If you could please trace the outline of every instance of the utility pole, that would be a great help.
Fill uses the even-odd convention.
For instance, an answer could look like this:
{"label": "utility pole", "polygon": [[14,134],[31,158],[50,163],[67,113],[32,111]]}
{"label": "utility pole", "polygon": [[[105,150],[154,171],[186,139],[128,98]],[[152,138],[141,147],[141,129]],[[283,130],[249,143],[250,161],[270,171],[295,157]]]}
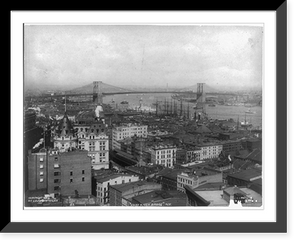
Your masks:
{"label": "utility pole", "polygon": [[183,114],[182,109],[183,104],[182,103],[182,99],[180,102],[180,116],[182,116],[182,112]]}
{"label": "utility pole", "polygon": [[158,100],[156,100],[156,117],[158,114]]}
{"label": "utility pole", "polygon": [[65,114],[66,112],[66,92],[65,94]]}
{"label": "utility pole", "polygon": [[174,116],[177,116],[177,109],[176,104],[176,100],[174,98]]}
{"label": "utility pole", "polygon": [[189,103],[188,101],[187,112],[187,117],[189,120],[189,114],[190,116],[189,109]]}
{"label": "utility pole", "polygon": [[169,114],[168,113],[167,100],[167,98],[165,98],[165,108],[164,112],[165,110],[165,115]]}

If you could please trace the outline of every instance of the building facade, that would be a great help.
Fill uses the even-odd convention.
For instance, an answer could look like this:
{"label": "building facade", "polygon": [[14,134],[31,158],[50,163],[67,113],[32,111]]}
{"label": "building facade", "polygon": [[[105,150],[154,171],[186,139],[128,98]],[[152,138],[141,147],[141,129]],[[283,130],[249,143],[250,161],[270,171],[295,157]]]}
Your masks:
{"label": "building facade", "polygon": [[221,144],[218,144],[214,145],[207,145],[199,146],[192,150],[188,150],[187,153],[187,160],[190,161],[199,161],[209,159],[218,158],[223,149],[223,147]]}
{"label": "building facade", "polygon": [[157,146],[154,146],[150,148],[151,158],[151,162],[154,164],[161,165],[166,167],[171,168],[176,164],[176,153],[177,149],[175,146],[167,145],[161,145]]}
{"label": "building facade", "polygon": [[104,205],[109,204],[109,186],[112,185],[117,185],[122,184],[139,181],[139,177],[134,175],[118,174],[114,174],[106,177],[102,177],[96,178],[96,194],[97,196],[100,200],[100,205]]}
{"label": "building facade", "polygon": [[83,149],[88,151],[88,155],[91,159],[93,169],[98,170],[102,168],[107,169],[109,168],[109,138],[106,134],[106,126],[101,122],[96,122],[90,125],[78,125],[73,127],[77,130],[78,144],[78,148]]}
{"label": "building facade", "polygon": [[127,125],[116,127],[112,129],[112,149],[121,149],[121,145],[119,142],[119,141],[124,139],[133,137],[133,136],[146,138],[148,133],[147,130],[148,126],[146,125],[127,124]]}
{"label": "building facade", "polygon": [[240,141],[239,140],[237,141],[227,141],[223,143],[223,151],[227,153],[233,152],[241,150],[241,146],[242,146]]}
{"label": "building facade", "polygon": [[223,176],[221,172],[216,174],[210,175],[199,176],[195,174],[183,172],[177,175],[177,190],[184,192],[185,192],[185,186],[191,187],[193,189],[203,184],[210,183],[223,182]]}
{"label": "building facade", "polygon": [[91,163],[90,159],[87,155],[87,151],[83,150],[77,150],[61,152],[56,149],[47,150],[42,148],[39,153],[31,153],[28,157],[28,178],[29,190],[37,190],[44,189],[48,193],[57,196],[70,196],[91,195]]}

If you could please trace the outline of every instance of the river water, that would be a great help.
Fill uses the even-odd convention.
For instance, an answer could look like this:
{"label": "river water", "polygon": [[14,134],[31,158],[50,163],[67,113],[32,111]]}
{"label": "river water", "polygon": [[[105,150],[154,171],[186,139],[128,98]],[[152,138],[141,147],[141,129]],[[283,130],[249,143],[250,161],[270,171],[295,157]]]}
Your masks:
{"label": "river water", "polygon": [[[239,118],[239,121],[247,121],[255,127],[262,127],[262,107],[258,106],[253,107],[249,108],[242,105],[240,106],[234,106],[216,105],[216,107],[211,107],[207,105],[206,110],[209,117],[213,119],[228,119],[232,118],[236,122]],[[135,109],[141,105],[143,109],[147,111],[149,109],[155,110],[155,105],[152,105],[158,101],[162,106],[166,100],[174,105],[174,100],[171,99],[171,94],[165,94],[139,94],[106,96],[103,100],[104,103],[109,103],[113,101],[118,104],[123,101],[127,101],[129,103],[129,107]],[[183,102],[182,105],[183,110],[187,110],[189,106],[191,115],[194,111],[193,108],[195,105],[195,103],[191,103]],[[180,102],[176,100],[178,111],[180,107]],[[246,113],[250,108],[253,114]]]}

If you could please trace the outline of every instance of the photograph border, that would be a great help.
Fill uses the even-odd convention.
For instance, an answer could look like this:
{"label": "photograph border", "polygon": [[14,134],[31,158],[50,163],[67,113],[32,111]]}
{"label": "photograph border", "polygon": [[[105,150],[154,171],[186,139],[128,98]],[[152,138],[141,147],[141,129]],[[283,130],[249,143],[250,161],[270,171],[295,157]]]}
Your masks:
{"label": "photograph border", "polygon": [[[1,213],[7,216],[2,219],[2,224],[0,228],[2,233],[283,233],[287,232],[287,1],[281,1],[281,5],[275,9],[268,9],[276,12],[276,149],[281,151],[276,151],[276,222],[11,222],[11,208],[10,204],[11,198],[10,186],[11,179],[10,167],[7,167],[7,180],[4,185],[9,189],[8,196],[4,197],[6,204],[5,209]],[[252,9],[242,9],[246,11]]]}

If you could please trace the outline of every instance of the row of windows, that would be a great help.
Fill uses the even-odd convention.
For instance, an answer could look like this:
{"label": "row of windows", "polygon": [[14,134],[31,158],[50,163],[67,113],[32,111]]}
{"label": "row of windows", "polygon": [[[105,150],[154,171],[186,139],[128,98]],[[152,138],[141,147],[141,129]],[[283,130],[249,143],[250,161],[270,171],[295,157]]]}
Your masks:
{"label": "row of windows", "polygon": [[191,180],[185,179],[178,177],[178,181],[184,183],[189,184],[187,185],[192,185],[193,183]]}
{"label": "row of windows", "polygon": [[160,159],[171,158],[176,158],[174,157],[170,154],[167,155],[160,155],[162,156],[157,155],[156,158]]}

